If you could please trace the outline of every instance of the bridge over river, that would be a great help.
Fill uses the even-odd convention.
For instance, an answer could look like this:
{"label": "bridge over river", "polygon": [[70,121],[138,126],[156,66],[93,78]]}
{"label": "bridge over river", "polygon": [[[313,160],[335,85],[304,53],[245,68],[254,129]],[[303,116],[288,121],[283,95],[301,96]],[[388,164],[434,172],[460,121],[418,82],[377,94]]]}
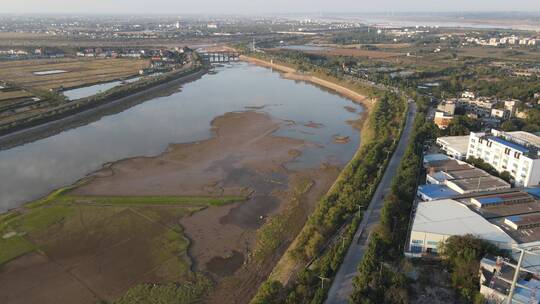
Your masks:
{"label": "bridge over river", "polygon": [[229,51],[214,51],[210,52],[204,51],[199,52],[204,62],[209,63],[226,63],[235,62],[239,61],[240,54],[239,52]]}

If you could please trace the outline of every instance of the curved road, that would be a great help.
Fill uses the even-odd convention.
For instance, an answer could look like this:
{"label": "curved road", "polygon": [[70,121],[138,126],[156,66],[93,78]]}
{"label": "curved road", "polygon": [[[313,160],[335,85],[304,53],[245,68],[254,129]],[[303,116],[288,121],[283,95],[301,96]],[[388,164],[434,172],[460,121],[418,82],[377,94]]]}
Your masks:
{"label": "curved road", "polygon": [[414,119],[416,115],[416,103],[410,103],[405,127],[397,147],[380,182],[357,230],[343,262],[340,267],[329,291],[325,304],[343,304],[348,303],[348,300],[353,291],[352,280],[357,274],[357,266],[361,261],[364,253],[367,248],[369,235],[379,222],[383,202],[382,195],[389,192],[393,178],[396,174],[398,168],[409,142],[413,127]]}

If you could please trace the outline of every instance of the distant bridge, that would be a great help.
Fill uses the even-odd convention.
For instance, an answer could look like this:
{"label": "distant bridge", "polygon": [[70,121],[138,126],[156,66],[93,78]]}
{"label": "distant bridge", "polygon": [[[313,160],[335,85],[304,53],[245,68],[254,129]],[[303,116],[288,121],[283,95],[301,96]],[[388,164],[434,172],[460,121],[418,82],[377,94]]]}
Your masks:
{"label": "distant bridge", "polygon": [[221,51],[203,52],[205,51],[201,52],[200,53],[203,61],[207,63],[226,63],[235,62],[240,60],[240,53],[231,51]]}

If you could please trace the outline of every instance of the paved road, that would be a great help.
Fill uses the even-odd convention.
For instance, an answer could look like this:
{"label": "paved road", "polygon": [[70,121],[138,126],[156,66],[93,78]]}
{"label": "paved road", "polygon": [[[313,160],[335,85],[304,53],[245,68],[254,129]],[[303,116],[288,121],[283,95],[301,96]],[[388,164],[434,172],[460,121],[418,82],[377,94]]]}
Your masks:
{"label": "paved road", "polygon": [[409,142],[415,116],[416,116],[416,104],[411,103],[408,112],[406,125],[396,149],[385,172],[383,177],[376,190],[372,200],[365,213],[343,262],[338,271],[330,289],[325,304],[338,304],[347,303],[352,291],[352,280],[357,274],[357,266],[360,262],[367,247],[369,235],[380,220],[380,215],[383,204],[383,200],[381,196],[389,192],[393,178],[396,174],[399,165]]}

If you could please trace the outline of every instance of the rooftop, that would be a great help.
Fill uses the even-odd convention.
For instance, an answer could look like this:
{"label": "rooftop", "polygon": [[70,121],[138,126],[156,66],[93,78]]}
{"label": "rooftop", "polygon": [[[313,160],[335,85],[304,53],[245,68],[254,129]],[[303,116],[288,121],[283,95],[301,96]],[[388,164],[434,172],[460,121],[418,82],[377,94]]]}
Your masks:
{"label": "rooftop", "polygon": [[459,170],[447,171],[446,174],[450,176],[453,179],[464,179],[480,177],[486,177],[491,175],[489,174],[483,170],[476,168],[470,168],[472,169]]}
{"label": "rooftop", "polygon": [[510,216],[505,218],[505,222],[513,224],[514,226],[518,228],[516,230],[531,228],[540,226],[540,213],[536,213],[534,214],[520,215],[516,215]]}
{"label": "rooftop", "polygon": [[477,206],[470,205],[470,207],[487,219],[492,219],[509,216],[521,214],[525,214],[533,212],[540,212],[540,201],[536,200],[531,201],[517,204],[504,204],[504,202],[500,204],[493,203],[489,205],[478,208]]}
{"label": "rooftop", "polygon": [[424,156],[424,163],[428,163],[445,160],[450,160],[452,159],[448,156],[444,154],[436,153],[438,154],[428,154]]}
{"label": "rooftop", "polygon": [[458,160],[452,159],[448,159],[446,160],[432,161],[425,164],[425,166],[428,172],[432,172],[443,171],[447,172],[450,171],[462,170],[474,168],[474,167],[466,163],[457,161]]}
{"label": "rooftop", "polygon": [[511,132],[507,132],[505,133],[516,139],[522,141],[527,142],[534,146],[535,146],[540,149],[540,136],[539,136],[535,134],[523,131],[515,131]]}
{"label": "rooftop", "polygon": [[540,187],[535,187],[537,188],[529,188],[525,189],[526,192],[540,199]]}
{"label": "rooftop", "polygon": [[456,150],[465,152],[464,153],[464,155],[467,151],[469,142],[469,135],[465,135],[467,136],[453,136],[441,137],[437,138],[437,140],[442,142],[446,145]]}
{"label": "rooftop", "polygon": [[522,145],[508,141],[509,140],[504,139],[494,136],[488,136],[487,138],[492,141],[496,142],[511,148],[521,152],[525,154],[528,153],[529,153],[530,150],[526,147]]}
{"label": "rooftop", "polygon": [[448,180],[447,184],[452,188],[452,184],[453,185],[462,191],[460,193],[476,192],[494,190],[502,189],[512,187],[508,183],[501,179],[493,176],[487,175],[489,176],[484,176],[461,179]]}
{"label": "rooftop", "polygon": [[428,184],[424,185],[420,185],[418,188],[418,192],[432,199],[437,199],[446,198],[454,196],[459,195],[459,193],[451,189],[447,186],[445,185],[431,184]]}
{"label": "rooftop", "polygon": [[456,170],[438,171],[429,173],[428,175],[439,182],[442,183],[448,180],[464,179],[476,177],[486,177],[490,175],[481,169],[473,168],[468,168],[461,170]]}
{"label": "rooftop", "polygon": [[[540,213],[534,213],[527,215],[512,216],[505,218],[499,218],[490,220],[490,222],[499,227],[508,235],[513,239],[520,244],[527,243],[536,242],[540,240],[540,227],[523,227],[519,229],[515,229],[515,224],[512,223],[515,222],[524,224],[529,221],[535,221],[540,219]],[[508,223],[507,218],[509,221]]]}
{"label": "rooftop", "polygon": [[417,209],[414,219],[412,229],[412,231],[433,233],[445,235],[461,235],[472,234],[486,240],[501,243],[515,243],[513,239],[501,229],[489,222],[480,215],[471,210],[466,206],[456,201],[449,199],[419,203]]}

